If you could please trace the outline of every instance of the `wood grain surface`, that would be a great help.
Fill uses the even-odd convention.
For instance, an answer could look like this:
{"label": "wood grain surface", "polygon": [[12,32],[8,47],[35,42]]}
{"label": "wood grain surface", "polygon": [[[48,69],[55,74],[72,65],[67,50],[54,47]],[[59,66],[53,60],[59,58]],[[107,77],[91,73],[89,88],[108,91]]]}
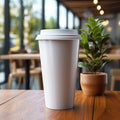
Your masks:
{"label": "wood grain surface", "polygon": [[30,54],[26,53],[28,54],[14,54],[2,55],[1,54],[0,59],[4,59],[3,60],[7,59],[11,60],[9,59],[17,59],[15,60],[21,59],[25,60],[29,59],[33,60],[31,59],[40,59],[40,55],[36,53],[34,54]]}
{"label": "wood grain surface", "polygon": [[107,92],[106,92],[104,96],[99,96],[95,97],[94,113],[94,120],[120,120],[120,92],[116,92],[111,91]]}
{"label": "wood grain surface", "polygon": [[86,96],[80,91],[76,91],[75,95],[74,108],[65,110],[55,110],[49,109],[45,107],[44,92],[45,91],[39,90],[1,90],[0,93],[0,120],[114,120],[120,120],[119,118],[120,112],[120,92],[115,92],[109,91],[104,94],[104,96],[95,96],[97,97],[91,96]]}
{"label": "wood grain surface", "polygon": [[[4,100],[2,102],[7,100],[2,98],[3,97],[2,94],[3,94],[6,96],[10,96],[9,94],[14,95],[13,99],[11,99],[3,104],[0,105],[0,118],[2,118],[5,120],[79,120],[90,120],[92,119],[93,105],[94,100],[93,97],[87,97],[82,94],[82,92],[76,92],[75,102],[74,107],[73,109],[65,110],[52,110],[45,107],[43,91],[36,91],[32,90],[26,91],[14,91],[7,90],[3,91],[0,91],[0,99]],[[17,94],[14,94],[15,93]]]}
{"label": "wood grain surface", "polygon": [[[40,59],[40,55],[35,53],[36,54],[16,54],[2,55],[1,54],[0,59],[5,60],[7,60],[10,59],[8,60],[13,59],[21,59],[25,60],[29,59],[33,60],[31,59]],[[111,53],[112,54],[106,54],[107,57],[103,58],[106,60],[107,59],[116,60],[120,60],[120,55],[119,54],[115,54]],[[85,55],[80,53],[79,54],[79,59],[81,59],[85,58]]]}
{"label": "wood grain surface", "polygon": [[7,90],[7,94],[6,95],[6,90],[0,90],[0,106],[5,103],[11,100],[12,98],[13,100],[15,96],[16,97],[23,93],[24,92],[26,91],[24,90],[19,90],[21,91],[15,90]]}

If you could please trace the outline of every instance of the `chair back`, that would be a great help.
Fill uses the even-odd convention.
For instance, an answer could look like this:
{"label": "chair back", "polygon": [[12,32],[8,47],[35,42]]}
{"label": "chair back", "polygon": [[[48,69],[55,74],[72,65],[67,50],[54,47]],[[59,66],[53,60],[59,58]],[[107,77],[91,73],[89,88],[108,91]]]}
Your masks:
{"label": "chair back", "polygon": [[[40,67],[41,65],[41,63],[39,59],[36,59],[32,61],[32,63],[34,66],[35,67]],[[35,50],[37,51],[33,51],[30,53],[35,54],[39,53],[39,50]]]}
{"label": "chair back", "polygon": [[[10,63],[11,70],[15,72],[17,68],[24,68],[25,62],[25,60],[14,60],[12,59],[11,58]],[[21,50],[17,51],[9,51],[9,54],[18,54],[23,53],[23,54],[28,52],[24,49]]]}

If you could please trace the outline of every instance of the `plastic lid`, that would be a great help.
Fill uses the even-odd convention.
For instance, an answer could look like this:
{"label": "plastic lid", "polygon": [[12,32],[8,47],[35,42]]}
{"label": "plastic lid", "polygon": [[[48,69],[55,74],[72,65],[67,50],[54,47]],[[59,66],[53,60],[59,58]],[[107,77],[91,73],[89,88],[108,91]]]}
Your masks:
{"label": "plastic lid", "polygon": [[76,40],[80,39],[80,35],[78,34],[77,30],[62,29],[43,29],[45,30],[41,30],[39,35],[37,35],[36,40]]}

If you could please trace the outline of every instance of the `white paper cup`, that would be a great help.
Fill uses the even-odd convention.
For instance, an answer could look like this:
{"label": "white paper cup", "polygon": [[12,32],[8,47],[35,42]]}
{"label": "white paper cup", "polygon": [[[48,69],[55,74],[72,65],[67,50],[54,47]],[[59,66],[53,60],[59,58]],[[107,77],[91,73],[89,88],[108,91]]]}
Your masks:
{"label": "white paper cup", "polygon": [[38,35],[36,39],[39,40],[39,44],[40,54],[41,63],[43,79],[44,88],[45,100],[46,107],[47,107],[51,109],[68,109],[73,107],[74,101],[75,85],[76,81],[77,69],[78,53],[79,45],[79,35],[77,31],[75,30],[70,30],[64,29],[66,30],[56,29],[51,29],[47,30],[41,30],[40,35]]}

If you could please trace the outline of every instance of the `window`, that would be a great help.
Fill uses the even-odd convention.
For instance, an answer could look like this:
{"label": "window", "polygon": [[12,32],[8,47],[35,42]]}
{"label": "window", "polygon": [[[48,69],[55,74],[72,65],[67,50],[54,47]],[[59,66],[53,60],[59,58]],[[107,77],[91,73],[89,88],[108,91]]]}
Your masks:
{"label": "window", "polygon": [[42,7],[42,0],[25,0],[24,3],[25,8],[24,11],[24,39],[25,43],[24,43],[26,48],[28,52],[31,52],[31,50],[35,50],[38,49],[38,43],[35,39],[37,34],[39,34],[42,22],[41,21],[41,15],[42,17],[41,13],[42,9],[41,11]]}
{"label": "window", "polygon": [[[4,54],[2,53],[3,51],[4,37],[4,0],[0,0],[0,54]],[[4,73],[2,72],[4,68],[3,60],[0,60],[0,81],[1,83],[4,79]]]}
{"label": "window", "polygon": [[49,29],[50,28],[56,28],[56,24],[58,23],[56,23],[57,17],[57,4],[56,0],[45,0],[45,28]]}
{"label": "window", "polygon": [[69,11],[68,14],[68,27],[69,29],[73,29],[73,15],[71,11]]}
{"label": "window", "polygon": [[[36,42],[35,38],[38,33],[40,29],[41,23],[41,0],[25,0],[25,1],[23,0],[24,13],[23,14],[24,18],[23,20],[24,32],[23,30],[24,36],[24,40],[25,50],[26,48],[29,52],[29,50],[33,50],[38,48],[37,41]],[[12,48],[10,49],[15,51],[20,49],[20,36],[21,38],[20,33],[20,15],[21,5],[20,0],[11,0],[10,3],[10,15],[11,19],[10,28],[10,39],[11,45],[9,46]]]}
{"label": "window", "polygon": [[60,15],[59,13],[60,17],[59,16],[60,20],[59,18],[60,28],[66,28],[66,12],[67,12],[65,7],[62,5],[60,5]]}
{"label": "window", "polygon": [[18,50],[20,47],[20,40],[19,31],[20,17],[19,18],[20,12],[19,14],[20,10],[20,4],[19,0],[11,0],[10,3],[10,20],[11,18],[10,23],[10,46],[11,50]]}
{"label": "window", "polygon": [[4,40],[3,42],[4,38],[4,0],[1,0],[0,3],[0,54],[2,54],[3,44]]}
{"label": "window", "polygon": [[79,20],[77,16],[75,18],[75,28],[79,28]]}

